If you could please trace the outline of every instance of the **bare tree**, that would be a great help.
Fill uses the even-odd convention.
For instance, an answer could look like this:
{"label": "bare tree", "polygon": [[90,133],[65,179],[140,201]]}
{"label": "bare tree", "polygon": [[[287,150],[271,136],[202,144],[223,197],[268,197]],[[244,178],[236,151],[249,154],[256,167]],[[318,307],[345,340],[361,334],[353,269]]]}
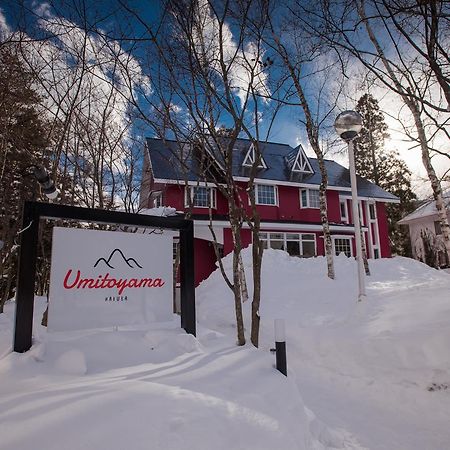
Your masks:
{"label": "bare tree", "polygon": [[[265,36],[265,43],[274,51],[274,58],[278,58],[282,61],[279,65],[281,83],[286,91],[283,99],[278,100],[292,107],[296,106],[300,107],[302,122],[305,127],[309,143],[317,158],[321,177],[321,181],[319,189],[320,203],[320,217],[323,230],[328,277],[334,280],[335,276],[333,257],[333,248],[328,217],[326,193],[328,186],[328,179],[322,142],[339,97],[340,87],[338,83],[330,83],[330,73],[333,72],[339,80],[343,78],[343,73],[334,69],[339,68],[343,61],[333,61],[327,48],[316,37],[305,33],[296,16],[302,14],[301,8],[294,2],[283,2],[275,5],[270,16],[276,19],[269,19],[269,29]],[[336,90],[331,91],[330,86]]]}
{"label": "bare tree", "polygon": [[49,3],[33,8],[37,24],[32,27],[19,27],[19,31],[12,32],[11,39],[20,47],[22,63],[34,74],[36,88],[44,94],[42,104],[52,125],[48,137],[55,142],[52,156],[54,177],[59,171],[66,181],[61,190],[63,202],[110,209],[118,207],[127,210],[136,210],[139,185],[135,174],[142,158],[141,147],[136,145],[131,129],[133,125],[129,99],[134,86],[140,83],[145,87],[146,81],[136,60],[115,41],[98,32],[101,27],[98,13],[81,2],[67,4],[63,16],[57,13],[57,4]]}
{"label": "bare tree", "polygon": [[447,252],[450,252],[450,230],[442,194],[441,182],[432,163],[433,156],[438,155],[450,157],[449,153],[438,148],[438,139],[448,144],[448,125],[450,118],[448,107],[449,74],[448,67],[449,42],[447,37],[449,26],[448,19],[449,7],[448,2],[433,1],[427,2],[412,0],[360,0],[353,2],[344,0],[335,3],[321,2],[321,8],[312,8],[302,1],[302,14],[296,17],[308,31],[324,42],[340,56],[347,55],[371,74],[382,88],[397,94],[412,115],[411,124],[403,118],[402,122],[405,133],[420,148],[422,159],[435,199]]}
{"label": "bare tree", "polygon": [[[249,29],[256,24],[257,33],[262,33],[267,25],[267,9],[264,1],[249,0],[242,2],[229,1],[221,3],[206,0],[192,1],[183,2],[169,1],[165,2],[162,22],[153,27],[123,1],[122,6],[137,19],[147,31],[152,64],[149,68],[152,82],[152,96],[147,97],[151,112],[151,121],[157,135],[163,138],[172,135],[180,145],[177,161],[183,171],[183,162],[186,154],[195,161],[196,176],[203,183],[212,183],[218,191],[227,201],[233,246],[233,273],[231,277],[226,274],[215,244],[221,272],[234,297],[238,345],[244,345],[245,337],[242,304],[246,291],[241,253],[242,247],[241,230],[245,223],[250,228],[253,239],[253,285],[251,342],[257,347],[259,342],[259,310],[261,290],[260,277],[263,250],[259,235],[260,219],[256,204],[254,180],[261,167],[262,143],[265,139],[260,135],[261,103],[267,103],[267,66],[264,62],[264,51],[261,40],[254,39]],[[248,183],[240,182],[235,180],[234,167],[239,153],[243,151],[240,136],[249,139],[256,155],[247,173]],[[140,108],[144,120],[148,110],[136,98],[136,107]],[[273,118],[278,109],[276,105],[271,112]],[[214,238],[214,229],[210,227]]]}

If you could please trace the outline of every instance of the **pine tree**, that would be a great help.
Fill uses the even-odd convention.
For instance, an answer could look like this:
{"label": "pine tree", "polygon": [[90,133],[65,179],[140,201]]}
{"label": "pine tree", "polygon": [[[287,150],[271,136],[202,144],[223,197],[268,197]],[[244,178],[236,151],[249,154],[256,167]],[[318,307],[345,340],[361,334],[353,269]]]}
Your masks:
{"label": "pine tree", "polygon": [[411,173],[404,162],[400,157],[398,151],[387,149],[384,145],[385,140],[388,136],[387,132],[388,128],[385,122],[377,100],[370,94],[365,94],[359,99],[356,109],[363,118],[363,127],[358,138],[355,148],[355,165],[357,174],[373,182],[387,191],[399,197],[401,204],[387,204],[387,212],[390,240],[393,253],[407,256],[411,256],[411,250],[408,230],[397,225],[398,220],[414,210],[416,197],[411,187]]}
{"label": "pine tree", "polygon": [[4,302],[13,295],[17,265],[18,233],[20,229],[21,217],[21,210],[24,200],[37,200],[39,195],[39,187],[37,181],[30,175],[30,165],[43,165],[47,160],[45,152],[48,147],[47,135],[48,135],[47,125],[39,109],[40,97],[33,88],[33,76],[25,70],[14,50],[11,46],[4,45],[0,50],[0,207],[0,237],[3,247],[1,251],[0,266],[0,312],[2,312]]}

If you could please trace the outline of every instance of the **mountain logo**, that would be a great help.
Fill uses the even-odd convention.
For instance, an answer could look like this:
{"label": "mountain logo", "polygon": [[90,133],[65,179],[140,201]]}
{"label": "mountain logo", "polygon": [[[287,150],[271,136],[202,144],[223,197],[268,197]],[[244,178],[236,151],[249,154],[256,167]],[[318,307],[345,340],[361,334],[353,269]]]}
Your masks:
{"label": "mountain logo", "polygon": [[120,249],[116,248],[111,253],[107,259],[102,257],[98,259],[94,265],[96,268],[98,264],[102,262],[106,264],[109,268],[114,269],[123,262],[130,268],[137,268],[135,267],[143,268],[134,258],[126,258],[123,253]]}

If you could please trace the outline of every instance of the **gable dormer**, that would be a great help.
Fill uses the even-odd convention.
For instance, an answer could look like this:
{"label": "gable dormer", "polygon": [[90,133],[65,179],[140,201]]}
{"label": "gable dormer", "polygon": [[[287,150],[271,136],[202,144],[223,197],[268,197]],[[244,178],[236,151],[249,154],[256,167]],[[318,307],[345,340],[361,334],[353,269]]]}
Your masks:
{"label": "gable dormer", "polygon": [[[257,155],[255,147],[253,143],[252,143],[249,148],[244,158],[242,165],[244,167],[252,167],[255,162],[257,159]],[[267,169],[267,165],[261,153],[260,158],[260,162],[257,168],[262,169]]]}
{"label": "gable dormer", "polygon": [[286,162],[291,172],[296,173],[314,173],[313,169],[301,145],[300,145],[289,153],[286,157]]}

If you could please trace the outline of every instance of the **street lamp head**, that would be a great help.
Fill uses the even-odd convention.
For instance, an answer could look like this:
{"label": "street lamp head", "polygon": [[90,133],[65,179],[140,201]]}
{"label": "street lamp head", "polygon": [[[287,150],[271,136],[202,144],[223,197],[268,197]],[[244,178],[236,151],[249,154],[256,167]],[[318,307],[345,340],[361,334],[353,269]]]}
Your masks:
{"label": "street lamp head", "polygon": [[348,110],[339,114],[336,119],[334,125],[336,131],[341,138],[347,142],[352,140],[357,137],[362,128],[362,117],[359,113],[355,111]]}
{"label": "street lamp head", "polygon": [[48,198],[52,200],[56,199],[58,195],[58,191],[50,177],[44,167],[40,166],[32,166],[33,174],[34,176],[41,186],[42,191]]}

